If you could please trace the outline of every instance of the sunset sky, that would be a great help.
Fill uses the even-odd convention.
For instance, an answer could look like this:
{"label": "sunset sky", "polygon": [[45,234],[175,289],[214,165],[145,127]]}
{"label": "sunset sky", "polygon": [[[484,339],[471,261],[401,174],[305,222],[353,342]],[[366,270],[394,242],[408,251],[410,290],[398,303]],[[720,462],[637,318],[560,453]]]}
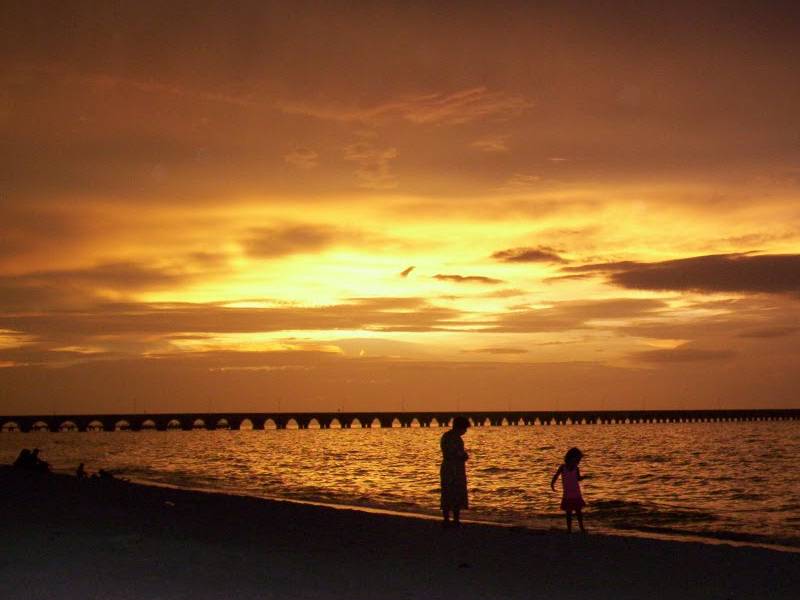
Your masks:
{"label": "sunset sky", "polygon": [[474,2],[9,2],[0,11],[0,413],[277,409],[452,409],[797,407],[800,375],[800,9],[790,3],[666,3]]}

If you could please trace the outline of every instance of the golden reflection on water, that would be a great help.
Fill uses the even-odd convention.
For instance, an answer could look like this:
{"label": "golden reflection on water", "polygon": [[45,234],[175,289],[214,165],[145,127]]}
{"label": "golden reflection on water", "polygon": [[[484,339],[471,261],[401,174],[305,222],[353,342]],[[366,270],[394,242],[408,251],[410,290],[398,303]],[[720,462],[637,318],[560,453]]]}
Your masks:
{"label": "golden reflection on water", "polygon": [[[468,464],[471,517],[549,527],[560,527],[559,494],[549,491],[549,480],[569,446],[579,446],[585,453],[581,471],[594,477],[582,484],[588,504],[587,525],[595,528],[681,531],[724,536],[764,536],[800,546],[800,472],[794,458],[800,454],[800,422],[757,422],[578,426],[472,427],[464,439],[471,458]],[[0,435],[0,459],[10,463],[22,445],[39,447],[56,468],[72,470],[81,461],[90,469],[109,468],[132,478],[168,484],[266,496],[431,514],[438,511],[438,477],[440,428],[374,429],[319,430],[223,431],[52,434],[46,433]]]}

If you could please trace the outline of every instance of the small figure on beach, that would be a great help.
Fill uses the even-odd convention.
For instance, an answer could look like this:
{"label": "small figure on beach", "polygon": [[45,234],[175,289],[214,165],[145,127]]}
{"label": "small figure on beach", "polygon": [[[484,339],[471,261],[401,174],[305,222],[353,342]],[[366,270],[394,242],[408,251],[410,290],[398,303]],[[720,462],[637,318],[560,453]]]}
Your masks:
{"label": "small figure on beach", "polygon": [[88,481],[93,485],[103,486],[114,485],[121,482],[128,482],[129,480],[125,478],[119,477],[109,470],[101,468],[88,477]]}
{"label": "small figure on beach", "polygon": [[50,465],[39,457],[40,449],[35,447],[33,450],[24,449],[22,450],[13,464],[14,467],[35,471],[45,472],[49,472],[50,468]]}
{"label": "small figure on beach", "polygon": [[562,483],[562,492],[561,509],[565,511],[568,534],[572,532],[572,513],[576,515],[581,532],[586,533],[583,521],[582,509],[586,504],[582,497],[579,481],[590,477],[586,475],[581,475],[579,467],[583,454],[576,446],[569,449],[565,455],[564,462],[556,471],[551,481],[551,489],[555,492],[555,484],[560,475]]}
{"label": "small figure on beach", "polygon": [[77,468],[75,474],[76,478],[80,481],[87,479],[88,475],[84,467],[84,463],[80,463]]}
{"label": "small figure on beach", "polygon": [[32,457],[30,449],[22,449],[12,465],[16,468],[23,468],[28,469],[32,464]]}
{"label": "small figure on beach", "polygon": [[[452,429],[443,434],[440,441],[440,445],[443,457],[440,469],[441,493],[441,508],[443,516],[443,527],[460,526],[460,510],[468,508],[467,481],[465,464],[469,457],[465,449],[462,437],[470,426],[469,420],[462,416],[458,416],[453,419]],[[451,511],[453,519],[451,523]]]}
{"label": "small figure on beach", "polygon": [[112,472],[104,469],[99,469],[97,473],[92,477],[104,482],[114,481],[115,477]]}
{"label": "small figure on beach", "polygon": [[50,464],[39,457],[40,451],[39,447],[32,450],[32,455],[34,463],[34,469],[43,472],[50,472]]}

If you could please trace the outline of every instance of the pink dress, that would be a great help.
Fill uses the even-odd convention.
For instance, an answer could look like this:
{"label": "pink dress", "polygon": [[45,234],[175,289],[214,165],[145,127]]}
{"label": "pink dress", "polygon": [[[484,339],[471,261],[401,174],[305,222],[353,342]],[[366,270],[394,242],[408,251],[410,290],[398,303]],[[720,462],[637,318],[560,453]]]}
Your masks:
{"label": "pink dress", "polygon": [[562,465],[561,474],[563,493],[561,503],[561,509],[567,511],[574,511],[582,509],[586,504],[582,497],[578,479],[579,471],[577,466],[570,471],[566,465]]}

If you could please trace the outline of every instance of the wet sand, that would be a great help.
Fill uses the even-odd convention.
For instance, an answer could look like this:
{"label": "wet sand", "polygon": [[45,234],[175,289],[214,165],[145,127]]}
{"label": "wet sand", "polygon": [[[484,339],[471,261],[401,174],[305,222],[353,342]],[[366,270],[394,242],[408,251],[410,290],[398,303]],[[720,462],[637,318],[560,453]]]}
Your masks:
{"label": "wet sand", "polygon": [[38,475],[0,466],[0,599],[96,598],[106,599],[305,598],[381,599],[565,598],[598,599],[687,598],[691,599],[796,598],[800,585],[800,554],[755,548],[598,535],[567,534],[469,524],[458,530],[442,530],[437,521],[124,483],[80,482],[66,475]]}

